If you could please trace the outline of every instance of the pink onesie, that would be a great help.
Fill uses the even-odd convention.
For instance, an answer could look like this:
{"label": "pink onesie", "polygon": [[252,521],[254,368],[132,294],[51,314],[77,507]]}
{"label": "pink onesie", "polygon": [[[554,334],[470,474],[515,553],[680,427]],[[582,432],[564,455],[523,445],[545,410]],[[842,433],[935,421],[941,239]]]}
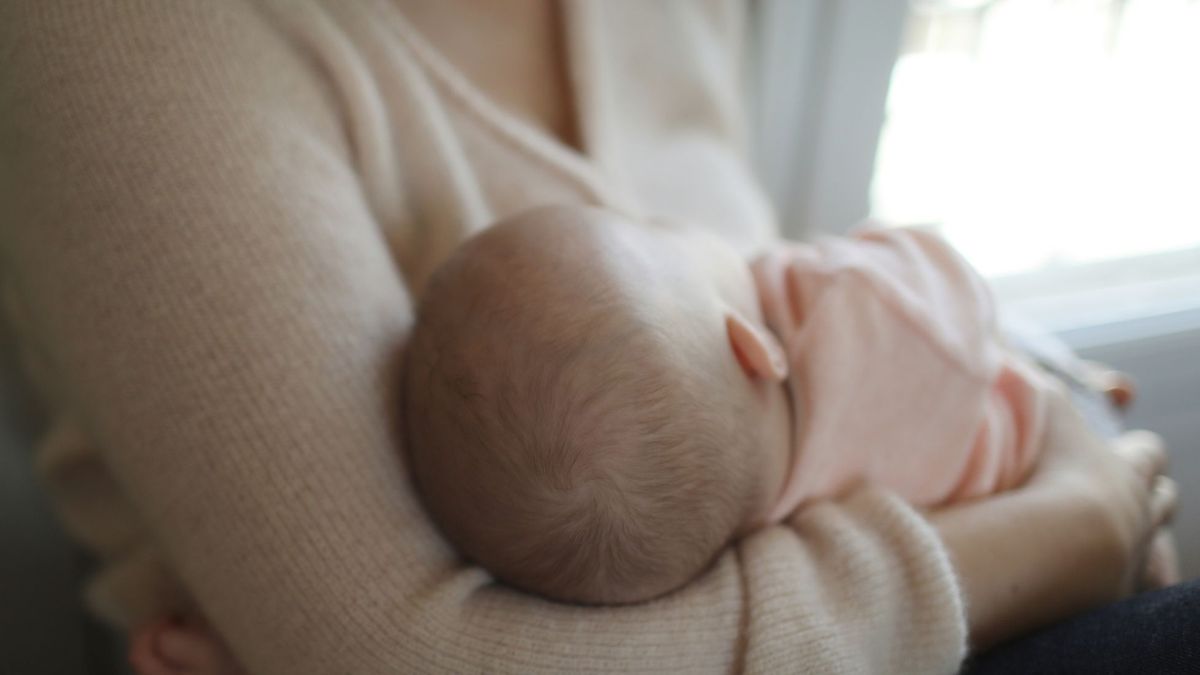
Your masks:
{"label": "pink onesie", "polygon": [[998,336],[995,312],[986,284],[956,252],[934,235],[909,229],[867,229],[845,238],[824,239],[813,244],[787,244],[755,261],[754,272],[769,325],[779,337],[787,352],[796,426],[794,455],[787,482],[771,520],[780,520],[808,500],[832,495],[861,480],[887,487],[916,505],[932,505],[990,494],[1018,486],[1035,462],[1044,423],[1044,378],[1035,368],[1008,352]]}

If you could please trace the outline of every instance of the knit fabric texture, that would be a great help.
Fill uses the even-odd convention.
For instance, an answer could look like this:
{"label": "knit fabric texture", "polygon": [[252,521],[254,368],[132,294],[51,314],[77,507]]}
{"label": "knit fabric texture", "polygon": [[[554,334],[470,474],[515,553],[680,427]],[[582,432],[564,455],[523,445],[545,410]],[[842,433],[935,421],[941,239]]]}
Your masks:
{"label": "knit fabric texture", "polygon": [[[728,550],[703,577],[671,596],[640,606],[598,609],[554,604],[507,589],[458,559],[429,522],[409,486],[397,438],[396,365],[425,278],[459,241],[506,214],[548,203],[578,203],[689,220],[755,249],[774,236],[774,220],[743,155],[742,9],[723,1],[562,1],[560,29],[579,141],[573,148],[509,112],[452,65],[452,51],[483,47],[470,41],[435,49],[397,0],[10,0],[0,4],[0,258],[6,321],[16,336],[29,385],[49,411],[38,462],[67,528],[104,563],[88,590],[91,607],[120,626],[192,606],[209,618],[250,672],[298,674],[428,672],[949,672],[957,668],[966,645],[962,603],[943,545],[917,512],[887,493],[863,491],[811,509]],[[464,13],[463,29],[489,35]],[[495,35],[502,44],[519,45],[522,35]]]}

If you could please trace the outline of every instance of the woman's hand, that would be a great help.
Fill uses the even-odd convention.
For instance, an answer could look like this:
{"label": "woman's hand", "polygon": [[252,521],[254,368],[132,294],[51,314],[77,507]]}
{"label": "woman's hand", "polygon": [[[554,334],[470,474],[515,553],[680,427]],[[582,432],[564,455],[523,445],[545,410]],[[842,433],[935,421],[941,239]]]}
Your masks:
{"label": "woman's hand", "polygon": [[1129,432],[1111,444],[1095,436],[1071,404],[1065,392],[1056,388],[1049,393],[1044,455],[1026,486],[985,500],[953,506],[930,515],[949,551],[964,593],[973,645],[982,648],[1129,594],[1140,579],[1151,539],[1172,514],[1177,500],[1175,484],[1161,474],[1167,457],[1159,437],[1148,432]]}
{"label": "woman's hand", "polygon": [[[1182,580],[1180,570],[1176,543],[1173,535],[1169,529],[1161,527],[1157,532],[1150,546],[1139,590],[1151,590],[1168,586],[1178,583]],[[1082,361],[1082,378],[1092,389],[1105,395],[1114,408],[1122,413],[1126,412],[1136,398],[1137,389],[1134,380],[1127,374],[1102,363],[1093,361]]]}
{"label": "woman's hand", "polygon": [[1182,581],[1176,542],[1172,532],[1166,528],[1160,528],[1151,544],[1142,580],[1141,590],[1152,590],[1162,588],[1176,584]]}
{"label": "woman's hand", "polygon": [[1138,588],[1142,580],[1150,544],[1158,530],[1170,520],[1177,502],[1176,484],[1163,474],[1168,458],[1160,437],[1148,431],[1130,431],[1110,444],[1096,437],[1062,391],[1054,390],[1050,395],[1044,454],[1037,470],[1026,488],[1032,490],[1049,490],[1072,496],[1091,507],[1100,517],[1098,534],[1107,537],[1107,551],[1094,565],[1099,598],[1117,599]]}

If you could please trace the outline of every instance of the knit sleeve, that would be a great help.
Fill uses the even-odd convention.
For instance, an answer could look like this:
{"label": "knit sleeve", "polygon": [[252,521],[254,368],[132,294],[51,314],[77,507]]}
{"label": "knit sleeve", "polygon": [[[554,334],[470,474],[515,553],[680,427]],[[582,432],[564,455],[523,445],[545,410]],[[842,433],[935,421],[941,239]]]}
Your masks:
{"label": "knit sleeve", "polygon": [[395,437],[394,370],[411,317],[410,301],[364,197],[337,103],[316,72],[256,7],[231,0],[206,2],[12,0],[0,4],[0,242],[4,281],[28,310],[24,335],[45,354],[58,408],[73,416],[96,445],[190,593],[252,673],[557,672],[776,670],[949,671],[961,656],[964,629],[954,581],[938,538],[908,506],[873,492],[808,511],[787,529],[767,530],[722,557],[703,578],[664,600],[631,608],[601,609],[555,605],[491,584],[483,571],[460,564],[425,518],[408,485]]}

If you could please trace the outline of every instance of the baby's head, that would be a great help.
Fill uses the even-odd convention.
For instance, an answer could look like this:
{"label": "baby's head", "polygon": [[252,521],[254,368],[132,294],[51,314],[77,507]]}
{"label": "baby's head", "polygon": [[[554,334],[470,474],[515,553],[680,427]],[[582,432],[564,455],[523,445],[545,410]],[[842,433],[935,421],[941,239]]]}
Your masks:
{"label": "baby's head", "polygon": [[433,277],[423,297],[406,358],[404,385],[406,443],[415,482],[431,515],[459,550],[511,585],[561,600],[602,604],[641,601],[668,592],[697,575],[735,534],[761,522],[782,482],[787,460],[788,412],[781,382],[787,372],[779,346],[764,326],[748,265],[717,240],[661,225],[637,224],[596,209],[542,208],[497,225],[463,245]]}

